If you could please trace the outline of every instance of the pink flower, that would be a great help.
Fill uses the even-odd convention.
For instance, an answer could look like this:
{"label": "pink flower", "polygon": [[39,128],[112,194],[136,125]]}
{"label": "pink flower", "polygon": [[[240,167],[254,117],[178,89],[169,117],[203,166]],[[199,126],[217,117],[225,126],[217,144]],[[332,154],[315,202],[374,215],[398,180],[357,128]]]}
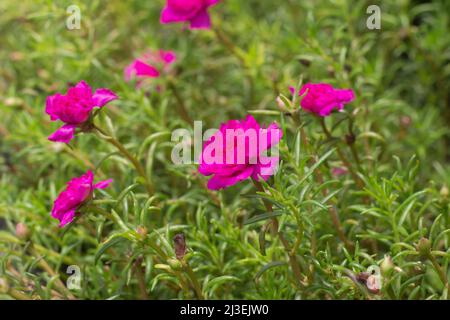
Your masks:
{"label": "pink flower", "polygon": [[124,76],[126,81],[130,81],[133,77],[142,78],[155,78],[159,77],[161,71],[166,73],[169,72],[171,66],[176,60],[176,56],[174,52],[170,51],[159,50],[157,51],[149,51],[140,57],[136,59],[129,65],[125,68],[124,72]]}
{"label": "pink flower", "polygon": [[347,174],[348,170],[346,168],[342,167],[336,167],[334,168],[333,168],[331,172],[333,176],[337,176],[335,177],[341,176]]}
{"label": "pink flower", "polygon": [[95,189],[103,189],[109,186],[112,181],[112,179],[101,181],[96,184],[93,184],[94,174],[90,171],[88,171],[80,177],[76,177],[69,181],[65,190],[59,194],[54,203],[51,214],[53,218],[60,220],[59,227],[63,227],[68,223],[72,222],[77,211],[85,202],[92,198]]}
{"label": "pink flower", "polygon": [[161,13],[160,22],[164,24],[176,22],[190,22],[190,29],[209,29],[211,25],[210,17],[207,10],[211,6],[216,4],[221,0],[167,0],[166,6],[163,9]]}
{"label": "pink flower", "polygon": [[[330,115],[334,109],[341,110],[344,108],[344,104],[348,103],[354,100],[355,96],[353,90],[349,89],[334,89],[330,84],[318,83],[319,84],[308,83],[303,86],[299,92],[299,96],[304,95],[300,103],[302,108],[317,115],[324,117]],[[291,86],[290,90],[293,95],[296,91]]]}
{"label": "pink flower", "polygon": [[272,123],[266,128],[262,128],[251,115],[248,115],[245,120],[231,120],[221,125],[219,130],[204,144],[200,159],[199,172],[203,175],[207,176],[214,175],[208,182],[208,188],[212,190],[217,190],[231,186],[250,177],[256,180],[260,178],[266,180],[273,174],[278,165],[279,157],[274,156],[270,157],[266,155],[267,151],[274,145],[278,144],[282,137],[282,132],[279,128],[276,123]]}
{"label": "pink flower", "polygon": [[93,93],[91,87],[84,81],[80,81],[76,86],[70,87],[65,95],[58,93],[54,95],[47,97],[45,112],[49,115],[52,121],[61,120],[66,124],[47,138],[51,141],[68,143],[73,139],[76,128],[86,122],[89,118],[94,107],[102,107],[109,102],[118,98],[114,92],[104,88],[98,89]]}

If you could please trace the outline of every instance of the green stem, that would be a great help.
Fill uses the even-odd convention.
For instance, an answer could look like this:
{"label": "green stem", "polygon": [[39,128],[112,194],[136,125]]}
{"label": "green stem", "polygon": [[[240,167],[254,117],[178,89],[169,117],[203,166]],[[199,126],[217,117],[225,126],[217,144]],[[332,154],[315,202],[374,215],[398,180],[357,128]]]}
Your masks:
{"label": "green stem", "polygon": [[428,254],[428,258],[433,265],[433,266],[438,274],[442,282],[446,288],[447,290],[447,299],[450,299],[450,288],[446,273],[444,271],[437,261],[436,259],[431,252]]}
{"label": "green stem", "polygon": [[137,158],[135,158],[118,140],[113,137],[108,135],[105,131],[98,127],[94,125],[94,129],[96,129],[106,141],[115,146],[132,164],[135,168],[138,173],[145,181],[145,187],[149,195],[152,196],[154,192],[154,188],[148,178],[144,168]]}
{"label": "green stem", "polygon": [[12,288],[11,287],[7,293],[8,295],[17,300],[33,300],[30,297],[23,293],[15,289]]}
{"label": "green stem", "polygon": [[[288,256],[290,265],[295,277],[296,281],[299,286],[302,286],[302,278],[300,266],[296,258],[296,253],[291,249],[289,244],[282,233],[279,229],[279,223],[277,217],[271,218],[272,226],[272,231],[277,235],[281,242]],[[264,189],[260,182],[253,179],[252,180],[258,192],[264,192]],[[266,208],[269,212],[273,212],[272,204],[264,199],[262,200]]]}
{"label": "green stem", "polygon": [[348,129],[349,132],[348,135],[349,139],[347,139],[347,144],[349,147],[351,151],[353,157],[357,166],[357,170],[362,173],[362,168],[360,159],[357,151],[355,145],[355,136],[353,128],[354,126],[354,120],[353,120],[350,115]]}
{"label": "green stem", "polygon": [[393,300],[397,300],[396,296],[392,288],[392,286],[390,283],[386,286],[388,287],[385,287],[385,291],[390,299]]}
{"label": "green stem", "polygon": [[297,110],[293,112],[291,117],[294,123],[297,128],[300,128],[301,141],[306,150],[308,149],[309,145],[307,138],[307,136],[301,121],[300,109]]}
{"label": "green stem", "polygon": [[358,171],[362,172],[361,162],[358,154],[354,143],[350,143],[349,146],[351,150],[353,157],[357,166]]}
{"label": "green stem", "polygon": [[215,23],[214,27],[212,28],[216,37],[224,46],[228,51],[238,59],[240,64],[244,71],[249,87],[249,104],[251,105],[253,104],[254,86],[254,82],[249,70],[248,66],[246,62],[246,58],[239,48],[234,45],[234,44],[229,38],[223,31],[220,27],[219,23]]}
{"label": "green stem", "polygon": [[[391,216],[391,224],[394,236],[395,241],[396,243],[400,242],[400,235],[397,227],[397,223],[395,217],[391,210],[388,211],[392,213]],[[390,209],[390,205],[389,208]]]}
{"label": "green stem", "polygon": [[347,238],[340,222],[340,221],[337,210],[333,205],[329,210],[330,216],[332,220],[332,222],[338,234],[339,239],[342,241],[348,250],[352,250],[353,249],[353,245]]}
{"label": "green stem", "polygon": [[[162,261],[168,261],[169,257],[160,246],[153,242],[147,238],[145,244],[149,245],[149,247],[153,249]],[[88,206],[87,209],[92,210],[101,214],[110,219],[119,225],[124,222],[118,221],[117,217],[103,209],[99,208],[95,206]],[[181,272],[174,270],[175,276],[179,279],[181,287],[184,292],[188,292],[189,289],[184,280]],[[147,298],[147,294],[146,290],[142,284],[146,282],[141,277],[141,275],[137,274],[142,298]],[[140,270],[135,270],[138,272]],[[145,291],[145,296],[143,295]],[[142,276],[143,278],[143,273]]]}
{"label": "green stem", "polygon": [[187,261],[183,261],[183,266],[185,270],[191,281],[195,291],[198,299],[200,300],[204,300],[206,298],[204,298],[201,286],[195,274],[190,266]]}
{"label": "green stem", "polygon": [[63,294],[67,297],[72,300],[73,300],[77,299],[75,297],[59,278],[59,274],[56,273],[46,261],[43,256],[40,256],[36,249],[35,249],[33,244],[30,245],[30,250],[33,255],[38,259],[38,266],[52,277],[56,277],[55,284],[55,285],[60,291]]}
{"label": "green stem", "polygon": [[[339,238],[350,251],[353,247],[353,244],[348,240],[346,236],[340,221],[337,210],[333,206],[328,209],[333,224],[337,232]],[[301,131],[302,141],[306,149],[308,148],[309,144],[303,127],[301,127]],[[297,126],[301,126],[300,118],[293,117],[294,120]],[[323,183],[323,179],[319,170],[317,174],[318,176],[319,183]],[[322,126],[327,135],[327,132],[331,136],[323,121]],[[327,189],[322,189],[322,193],[323,193],[325,197],[328,193]],[[315,161],[314,158],[311,158],[312,165]]]}
{"label": "green stem", "polygon": [[212,28],[216,36],[216,37],[228,50],[231,53],[239,60],[242,65],[246,68],[246,64],[245,57],[234,44],[219,27],[218,24],[214,24],[216,25]]}
{"label": "green stem", "polygon": [[141,267],[142,261],[142,257],[138,257],[134,263],[134,267],[137,279],[140,292],[142,300],[148,300],[149,298],[146,287],[145,280],[144,272],[142,270],[142,265]]}
{"label": "green stem", "polygon": [[191,126],[193,126],[193,121],[189,114],[185,105],[184,101],[178,91],[173,81],[171,79],[168,83],[168,87],[172,92],[177,102],[179,112],[181,117],[185,122]]}
{"label": "green stem", "polygon": [[[364,184],[360,177],[355,172],[353,167],[343,153],[339,146],[336,146],[336,153],[337,151],[339,157],[348,170],[352,176],[358,187],[363,188]],[[333,138],[330,132],[327,128],[325,123],[325,119],[322,117],[320,117],[320,123],[325,134],[328,139],[332,139]]]}

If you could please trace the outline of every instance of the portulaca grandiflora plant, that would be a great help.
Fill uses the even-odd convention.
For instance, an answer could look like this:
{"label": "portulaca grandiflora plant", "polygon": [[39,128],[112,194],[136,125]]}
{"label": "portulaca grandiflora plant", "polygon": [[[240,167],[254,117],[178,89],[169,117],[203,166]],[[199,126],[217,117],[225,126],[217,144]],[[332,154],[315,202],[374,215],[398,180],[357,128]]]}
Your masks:
{"label": "portulaca grandiflora plant", "polygon": [[[450,44],[443,24],[450,11],[446,1],[434,1],[426,8],[412,1],[385,5],[381,30],[367,30],[365,3],[316,1],[163,0],[125,3],[115,1],[101,8],[90,2],[80,3],[80,29],[67,30],[63,22],[66,9],[57,4],[5,2],[12,9],[0,17],[0,40],[7,50],[2,52],[0,148],[1,187],[0,192],[0,298],[15,299],[449,299],[450,218],[448,149],[450,112],[448,60]],[[23,18],[12,31],[10,22],[18,15],[48,18]]]}

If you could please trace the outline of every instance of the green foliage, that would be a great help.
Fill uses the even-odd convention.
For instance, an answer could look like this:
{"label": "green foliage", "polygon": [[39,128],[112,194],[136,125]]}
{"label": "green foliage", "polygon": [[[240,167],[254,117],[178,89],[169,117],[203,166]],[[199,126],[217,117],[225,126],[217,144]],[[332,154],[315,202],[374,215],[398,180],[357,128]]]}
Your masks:
{"label": "green foliage", "polygon": [[[181,25],[159,25],[159,14],[164,1],[21,1],[3,0],[0,4],[0,176],[0,216],[5,228],[0,233],[0,298],[155,299],[213,298],[217,299],[447,299],[450,252],[449,144],[450,102],[450,2],[445,0],[423,1],[381,1],[382,30],[366,29],[366,9],[372,1],[297,1],[227,0],[210,9],[215,31],[186,31]],[[218,192],[206,190],[206,179],[198,174],[196,165],[173,165],[171,133],[176,128],[191,128],[180,115],[180,103],[188,112],[188,116],[210,127],[251,112],[261,122],[278,121],[285,133],[280,145],[281,169],[257,192],[249,180]],[[95,122],[118,140],[141,162],[155,191],[150,197],[131,163],[118,150],[94,134],[79,134],[69,146],[52,143],[46,137],[57,128],[44,112],[46,97],[84,78],[93,88],[108,87],[121,97],[100,112]],[[354,88],[357,98],[340,113],[333,113],[324,123],[331,135],[324,134],[320,120],[290,104],[288,86],[297,86],[301,82],[326,82],[341,88]],[[63,230],[50,215],[54,199],[71,178],[93,169],[97,180],[113,177],[114,183],[108,189],[96,191],[96,198],[82,209],[81,217]],[[150,88],[139,89],[123,80],[123,67],[149,48],[174,50],[178,57],[175,73],[155,80]],[[371,266],[381,266],[382,290],[374,295],[357,277]],[[67,6],[75,4],[81,7],[81,30],[67,30],[65,23]],[[81,290],[68,290],[65,285],[69,265],[81,267]],[[181,261],[175,258],[172,237],[181,232],[186,235],[187,253]],[[333,175],[333,169],[346,167],[344,159],[350,162],[355,174]],[[26,238],[15,234],[15,227],[21,221],[30,231]],[[276,218],[289,250],[273,228]],[[220,33],[231,40],[234,52],[218,37]],[[299,262],[300,277],[293,272],[291,258]],[[278,106],[276,99],[281,93],[286,110]]]}

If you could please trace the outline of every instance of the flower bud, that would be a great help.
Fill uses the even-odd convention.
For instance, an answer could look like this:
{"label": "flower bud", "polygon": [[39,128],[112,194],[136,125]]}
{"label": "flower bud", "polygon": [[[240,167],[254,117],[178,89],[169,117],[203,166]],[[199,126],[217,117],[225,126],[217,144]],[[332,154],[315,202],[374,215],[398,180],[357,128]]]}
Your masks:
{"label": "flower bud", "polygon": [[412,121],[411,118],[412,117],[407,116],[403,116],[400,118],[400,122],[403,127],[408,127],[410,126]]}
{"label": "flower bud", "polygon": [[311,65],[311,59],[305,58],[307,57],[303,57],[298,60],[303,66],[308,67]]}
{"label": "flower bud", "polygon": [[335,167],[337,168],[333,168],[331,172],[333,176],[337,177],[340,176],[344,175],[348,173],[348,170],[344,167]]}
{"label": "flower bud", "polygon": [[429,239],[423,237],[423,238],[420,239],[417,245],[417,250],[422,257],[427,257],[430,255],[431,249],[431,243]]}
{"label": "flower bud", "polygon": [[182,260],[184,257],[186,253],[186,243],[184,234],[180,233],[181,234],[176,234],[173,239],[174,244],[175,254],[177,259]]}
{"label": "flower bud", "polygon": [[136,228],[136,232],[143,238],[141,239],[145,239],[147,235],[148,231],[144,226],[139,226]]}
{"label": "flower bud", "polygon": [[335,75],[335,70],[331,65],[327,67],[327,71],[329,76],[332,77],[336,76]]}
{"label": "flower bud", "polygon": [[276,99],[276,102],[278,107],[282,112],[286,112],[289,111],[289,106],[287,106],[286,102],[280,97],[282,96],[278,96]]}
{"label": "flower bud", "polygon": [[355,143],[356,137],[352,134],[346,134],[345,137],[346,143],[349,145],[351,145]]}
{"label": "flower bud", "polygon": [[380,267],[382,274],[386,275],[390,273],[391,273],[394,268],[394,264],[391,257],[389,255],[385,255],[383,260],[381,263]]}
{"label": "flower bud", "polygon": [[447,198],[449,195],[449,190],[447,186],[445,185],[441,188],[440,192],[441,196],[445,198]]}
{"label": "flower bud", "polygon": [[30,235],[29,229],[27,227],[24,223],[20,222],[16,224],[16,235],[19,239],[24,240],[28,239]]}
{"label": "flower bud", "polygon": [[25,57],[24,53],[18,51],[14,51],[10,53],[9,58],[13,61],[19,61],[24,59]]}
{"label": "flower bud", "polygon": [[179,271],[182,270],[183,267],[181,262],[179,260],[175,259],[169,259],[167,262],[171,268],[171,269],[175,271]]}
{"label": "flower bud", "polygon": [[4,99],[3,103],[8,107],[15,107],[20,106],[23,102],[20,98],[14,97],[9,97],[5,99]]}

